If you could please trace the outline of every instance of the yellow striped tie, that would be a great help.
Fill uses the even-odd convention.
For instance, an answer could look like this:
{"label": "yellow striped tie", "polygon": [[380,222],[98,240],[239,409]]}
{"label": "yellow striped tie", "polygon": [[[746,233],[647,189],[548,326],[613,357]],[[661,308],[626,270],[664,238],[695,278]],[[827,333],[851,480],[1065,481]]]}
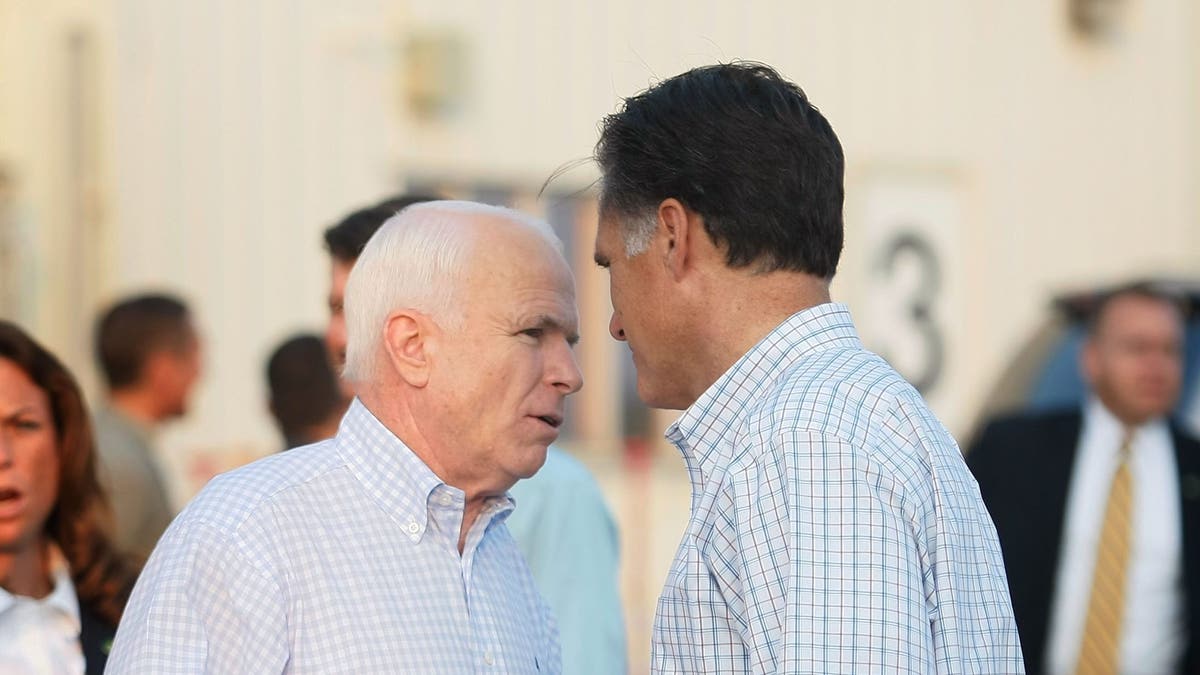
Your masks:
{"label": "yellow striped tie", "polygon": [[1076,675],[1116,675],[1119,667],[1119,652],[1130,548],[1133,487],[1129,464],[1130,445],[1133,434],[1126,432],[1120,451],[1120,463],[1113,479],[1108,499],[1098,548],[1091,593],[1077,668]]}

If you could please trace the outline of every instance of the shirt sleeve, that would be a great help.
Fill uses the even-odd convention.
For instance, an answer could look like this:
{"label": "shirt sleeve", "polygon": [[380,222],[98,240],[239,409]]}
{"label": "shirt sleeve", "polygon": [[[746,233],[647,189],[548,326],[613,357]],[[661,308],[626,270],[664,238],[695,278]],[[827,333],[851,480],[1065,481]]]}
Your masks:
{"label": "shirt sleeve", "polygon": [[933,645],[921,567],[922,554],[902,513],[903,494],[894,479],[869,464],[843,440],[816,434],[791,432],[770,441],[778,445],[731,475],[715,510],[725,522],[718,521],[716,528],[733,534],[727,545],[714,536],[710,569],[736,592],[725,594],[733,614],[742,617],[742,635],[751,672],[820,672],[824,673],[933,672]]}
{"label": "shirt sleeve", "polygon": [[896,672],[1021,673],[1023,666],[996,535],[960,456],[919,462],[921,451],[876,458],[838,438],[793,431],[773,441],[781,446],[731,475],[723,495],[728,507],[715,509],[729,520],[721,526],[736,534],[726,556],[717,556],[712,564],[745,601],[731,610],[744,616],[743,638],[753,672],[891,673]]}
{"label": "shirt sleeve", "polygon": [[282,672],[288,658],[285,605],[278,584],[259,567],[251,563],[236,542],[212,526],[197,522],[181,522],[169,528],[141,575],[120,624],[106,673],[259,673]]}

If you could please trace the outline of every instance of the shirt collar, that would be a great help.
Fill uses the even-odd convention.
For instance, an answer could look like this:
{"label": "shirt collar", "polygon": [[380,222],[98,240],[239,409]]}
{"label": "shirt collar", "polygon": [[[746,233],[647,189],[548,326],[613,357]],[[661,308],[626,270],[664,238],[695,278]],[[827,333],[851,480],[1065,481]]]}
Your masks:
{"label": "shirt collar", "polygon": [[70,572],[64,555],[56,545],[51,545],[51,573],[55,588],[45,600],[46,604],[63,612],[71,618],[77,630],[80,625],[80,613],[77,596],[70,576]]}
{"label": "shirt collar", "polygon": [[[358,481],[364,486],[368,493],[397,523],[414,544],[419,543],[430,526],[430,508],[457,509],[460,518],[465,505],[465,495],[463,491],[444,482],[398,437],[381,422],[359,399],[355,398],[341,422],[335,439],[338,451]],[[480,518],[505,518],[514,508],[514,501],[506,494],[488,504]],[[456,545],[458,532],[453,532]]]}
{"label": "shirt collar", "polygon": [[81,625],[78,601],[65,557],[57,545],[50,544],[50,570],[53,589],[46,597],[39,599],[16,596],[0,587],[0,613],[7,611],[20,600],[38,603],[45,607],[55,610],[68,618],[74,631],[78,633]]}
{"label": "shirt collar", "polygon": [[728,447],[726,440],[734,426],[745,419],[743,411],[777,380],[785,375],[791,365],[812,354],[833,349],[861,349],[862,345],[853,324],[848,308],[842,303],[825,303],[793,314],[770,332],[737,361],[698,398],[666,432],[667,439],[677,446],[689,462],[694,458],[698,469],[710,474],[710,467],[721,459],[720,452]]}

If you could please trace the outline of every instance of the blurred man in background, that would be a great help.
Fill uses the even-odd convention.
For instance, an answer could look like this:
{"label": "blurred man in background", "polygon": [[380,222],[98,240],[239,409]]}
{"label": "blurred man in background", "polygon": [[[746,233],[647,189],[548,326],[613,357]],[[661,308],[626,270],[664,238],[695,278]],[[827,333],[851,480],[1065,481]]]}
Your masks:
{"label": "blurred man in background", "polygon": [[1198,630],[1200,613],[1200,443],[1167,418],[1181,392],[1183,328],[1181,308],[1176,300],[1149,287],[1134,285],[1107,294],[1094,310],[1079,365],[1092,393],[1082,408],[999,419],[988,426],[966,456],[997,527],[1002,545],[1015,612],[1029,673],[1200,673]]}
{"label": "blurred man in background", "polygon": [[[618,581],[619,561],[617,529],[598,485],[583,463],[551,446],[542,469],[532,478],[518,481],[510,490],[518,505],[506,524],[523,552],[539,589],[548,601],[558,620],[565,673],[584,675],[612,675],[627,670],[624,624]],[[347,276],[372,235],[399,210],[433,198],[407,195],[392,198],[349,214],[325,233],[325,242],[331,257],[329,304],[330,323],[325,337],[339,370],[345,362],[346,336],[342,302]]]}
{"label": "blurred man in background", "polygon": [[338,424],[350,401],[343,391],[339,377],[332,365],[326,343],[321,336],[314,334],[300,334],[288,338],[273,351],[267,363],[266,374],[269,393],[269,409],[285,440],[285,449],[298,447],[331,438],[337,430]]}
{"label": "blurred man in background", "polygon": [[101,478],[112,501],[116,531],[115,543],[121,551],[143,558],[148,555],[174,514],[152,439],[162,423],[185,415],[190,396],[201,371],[201,345],[188,308],[180,299],[166,295],[148,294],[121,300],[102,314],[95,328],[95,351],[107,388],[105,400],[95,410],[95,427]]}
{"label": "blurred man in background", "polygon": [[326,673],[559,673],[562,669],[555,623],[503,521],[515,506],[506,493],[515,481],[532,476],[541,466],[563,420],[565,399],[583,386],[573,350],[579,331],[573,277],[558,240],[547,224],[507,209],[462,202],[435,202],[414,207],[389,222],[363,251],[346,287],[348,337],[346,374],[358,394],[332,440],[277,454],[213,479],[169,527],[138,581],[120,626],[108,666],[110,673]]}
{"label": "blurred man in background", "polygon": [[[346,283],[351,269],[373,234],[391,217],[408,206],[438,199],[434,197],[421,195],[400,195],[350,213],[324,233],[324,241],[330,256],[330,288],[327,300],[330,318],[326,333],[326,340],[335,369],[340,373],[345,364],[346,356],[346,329],[344,313],[344,296]],[[353,392],[348,390],[349,395],[353,396]]]}
{"label": "blurred man in background", "polygon": [[609,331],[631,348],[640,398],[653,407],[686,410],[666,434],[684,456],[692,483],[691,518],[659,602],[651,647],[654,672],[787,673],[1020,673],[1022,660],[994,530],[956,444],[913,388],[883,360],[864,349],[846,307],[830,302],[829,287],[843,247],[843,153],[833,129],[800,89],[763,64],[738,63],[694,69],[626,100],[621,110],[605,120],[595,153],[602,172],[596,263],[609,270],[613,311]]}

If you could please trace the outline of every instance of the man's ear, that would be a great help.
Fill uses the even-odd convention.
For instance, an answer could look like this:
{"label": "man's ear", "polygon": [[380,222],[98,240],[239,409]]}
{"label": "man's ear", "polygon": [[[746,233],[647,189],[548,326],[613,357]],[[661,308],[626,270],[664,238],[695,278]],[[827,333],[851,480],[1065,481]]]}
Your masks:
{"label": "man's ear", "polygon": [[695,261],[696,252],[695,248],[703,229],[701,217],[674,198],[668,198],[659,205],[657,215],[659,231],[656,236],[661,237],[665,245],[662,254],[664,263],[674,279],[678,282]]}
{"label": "man's ear", "polygon": [[171,365],[172,357],[171,353],[165,349],[156,349],[147,355],[143,361],[137,381],[140,386],[148,386],[155,389],[168,376]]}
{"label": "man's ear", "polygon": [[384,349],[390,364],[398,375],[412,387],[424,387],[429,381],[429,350],[433,323],[421,313],[411,310],[397,310],[389,315],[384,328]]}

